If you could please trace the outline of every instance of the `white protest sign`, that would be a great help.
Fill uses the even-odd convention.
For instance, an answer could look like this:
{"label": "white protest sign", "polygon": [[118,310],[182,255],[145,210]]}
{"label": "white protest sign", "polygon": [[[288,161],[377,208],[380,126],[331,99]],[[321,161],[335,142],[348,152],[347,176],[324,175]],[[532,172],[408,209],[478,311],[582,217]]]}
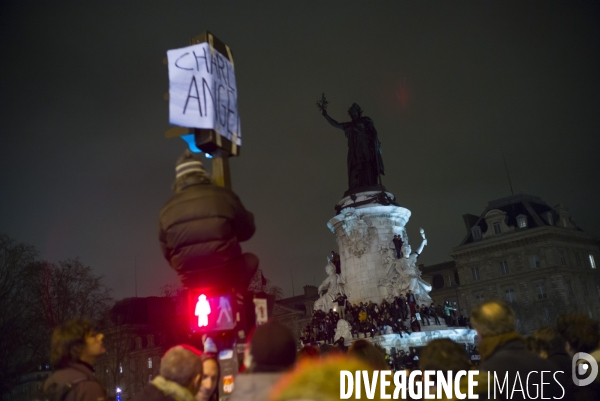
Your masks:
{"label": "white protest sign", "polygon": [[267,301],[266,299],[254,298],[253,301],[255,305],[256,324],[258,325],[266,323],[268,320]]}
{"label": "white protest sign", "polygon": [[169,119],[171,124],[186,127],[213,130],[241,147],[241,132],[237,106],[237,89],[233,66],[229,59],[214,49],[206,42],[182,48],[167,51],[169,79]]}

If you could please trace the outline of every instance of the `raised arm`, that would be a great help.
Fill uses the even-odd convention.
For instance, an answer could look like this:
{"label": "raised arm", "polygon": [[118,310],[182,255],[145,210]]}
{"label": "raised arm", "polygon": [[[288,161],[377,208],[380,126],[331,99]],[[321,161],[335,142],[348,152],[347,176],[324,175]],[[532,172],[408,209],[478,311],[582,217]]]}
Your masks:
{"label": "raised arm", "polygon": [[426,239],[424,230],[421,227],[420,229],[420,233],[423,239],[423,240],[420,246],[416,252],[416,253],[420,255],[427,244],[427,239]]}
{"label": "raised arm", "polygon": [[343,124],[338,122],[329,116],[326,110],[322,110],[322,114],[330,124],[334,127],[339,129],[343,129]]}

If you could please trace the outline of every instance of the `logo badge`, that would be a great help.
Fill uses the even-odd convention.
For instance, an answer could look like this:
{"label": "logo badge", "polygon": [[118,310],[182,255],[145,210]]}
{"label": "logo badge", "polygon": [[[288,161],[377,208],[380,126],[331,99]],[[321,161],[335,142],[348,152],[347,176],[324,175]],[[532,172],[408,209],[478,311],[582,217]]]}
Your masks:
{"label": "logo badge", "polygon": [[[590,355],[584,352],[579,352],[574,355],[572,361],[572,378],[575,385],[580,386],[586,386],[592,383],[596,378],[598,374],[598,365],[594,358]],[[582,379],[578,378],[578,377],[587,376]]]}

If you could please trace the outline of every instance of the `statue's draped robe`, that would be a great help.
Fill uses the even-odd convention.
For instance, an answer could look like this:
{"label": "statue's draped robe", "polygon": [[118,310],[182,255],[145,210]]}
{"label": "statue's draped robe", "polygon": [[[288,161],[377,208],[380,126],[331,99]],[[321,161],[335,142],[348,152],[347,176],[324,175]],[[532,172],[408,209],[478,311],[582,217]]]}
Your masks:
{"label": "statue's draped robe", "polygon": [[421,278],[420,272],[418,271],[417,262],[418,254],[413,253],[407,258],[400,258],[399,263],[400,267],[407,275],[409,279],[409,288],[415,295],[419,305],[424,303],[429,306],[432,301],[428,293],[432,291],[432,286]]}
{"label": "statue's draped robe", "polygon": [[322,310],[326,312],[333,307],[333,302],[336,297],[337,293],[345,294],[345,286],[344,288],[345,280],[339,274],[333,274],[335,275],[328,276],[318,288],[319,295],[321,291],[328,290],[316,301],[313,308]]}
{"label": "statue's draped robe", "polygon": [[348,151],[347,162],[349,185],[349,189],[360,187],[365,187],[378,185],[378,180],[379,174],[384,174],[384,168],[381,153],[381,145],[377,137],[377,133],[372,120],[368,117],[361,117],[361,118],[342,124],[345,135],[348,141]]}

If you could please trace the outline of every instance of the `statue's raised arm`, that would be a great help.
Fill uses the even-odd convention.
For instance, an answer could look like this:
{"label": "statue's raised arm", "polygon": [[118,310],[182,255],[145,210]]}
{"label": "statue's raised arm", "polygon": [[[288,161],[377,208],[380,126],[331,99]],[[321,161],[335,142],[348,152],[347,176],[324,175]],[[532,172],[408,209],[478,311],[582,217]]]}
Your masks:
{"label": "statue's raised arm", "polygon": [[322,114],[330,124],[336,128],[340,129],[344,129],[343,124],[335,120],[328,115],[327,110],[327,108],[328,102],[323,92],[321,99],[317,102],[317,106],[321,111]]}
{"label": "statue's raised arm", "polygon": [[340,123],[335,120],[329,116],[326,110],[324,110],[323,109],[322,114],[331,125],[336,128],[344,130],[344,126],[343,123]]}
{"label": "statue's raised arm", "polygon": [[421,244],[416,253],[420,255],[427,244],[427,238],[426,240],[424,229],[420,228],[420,233],[423,239],[423,240]]}

